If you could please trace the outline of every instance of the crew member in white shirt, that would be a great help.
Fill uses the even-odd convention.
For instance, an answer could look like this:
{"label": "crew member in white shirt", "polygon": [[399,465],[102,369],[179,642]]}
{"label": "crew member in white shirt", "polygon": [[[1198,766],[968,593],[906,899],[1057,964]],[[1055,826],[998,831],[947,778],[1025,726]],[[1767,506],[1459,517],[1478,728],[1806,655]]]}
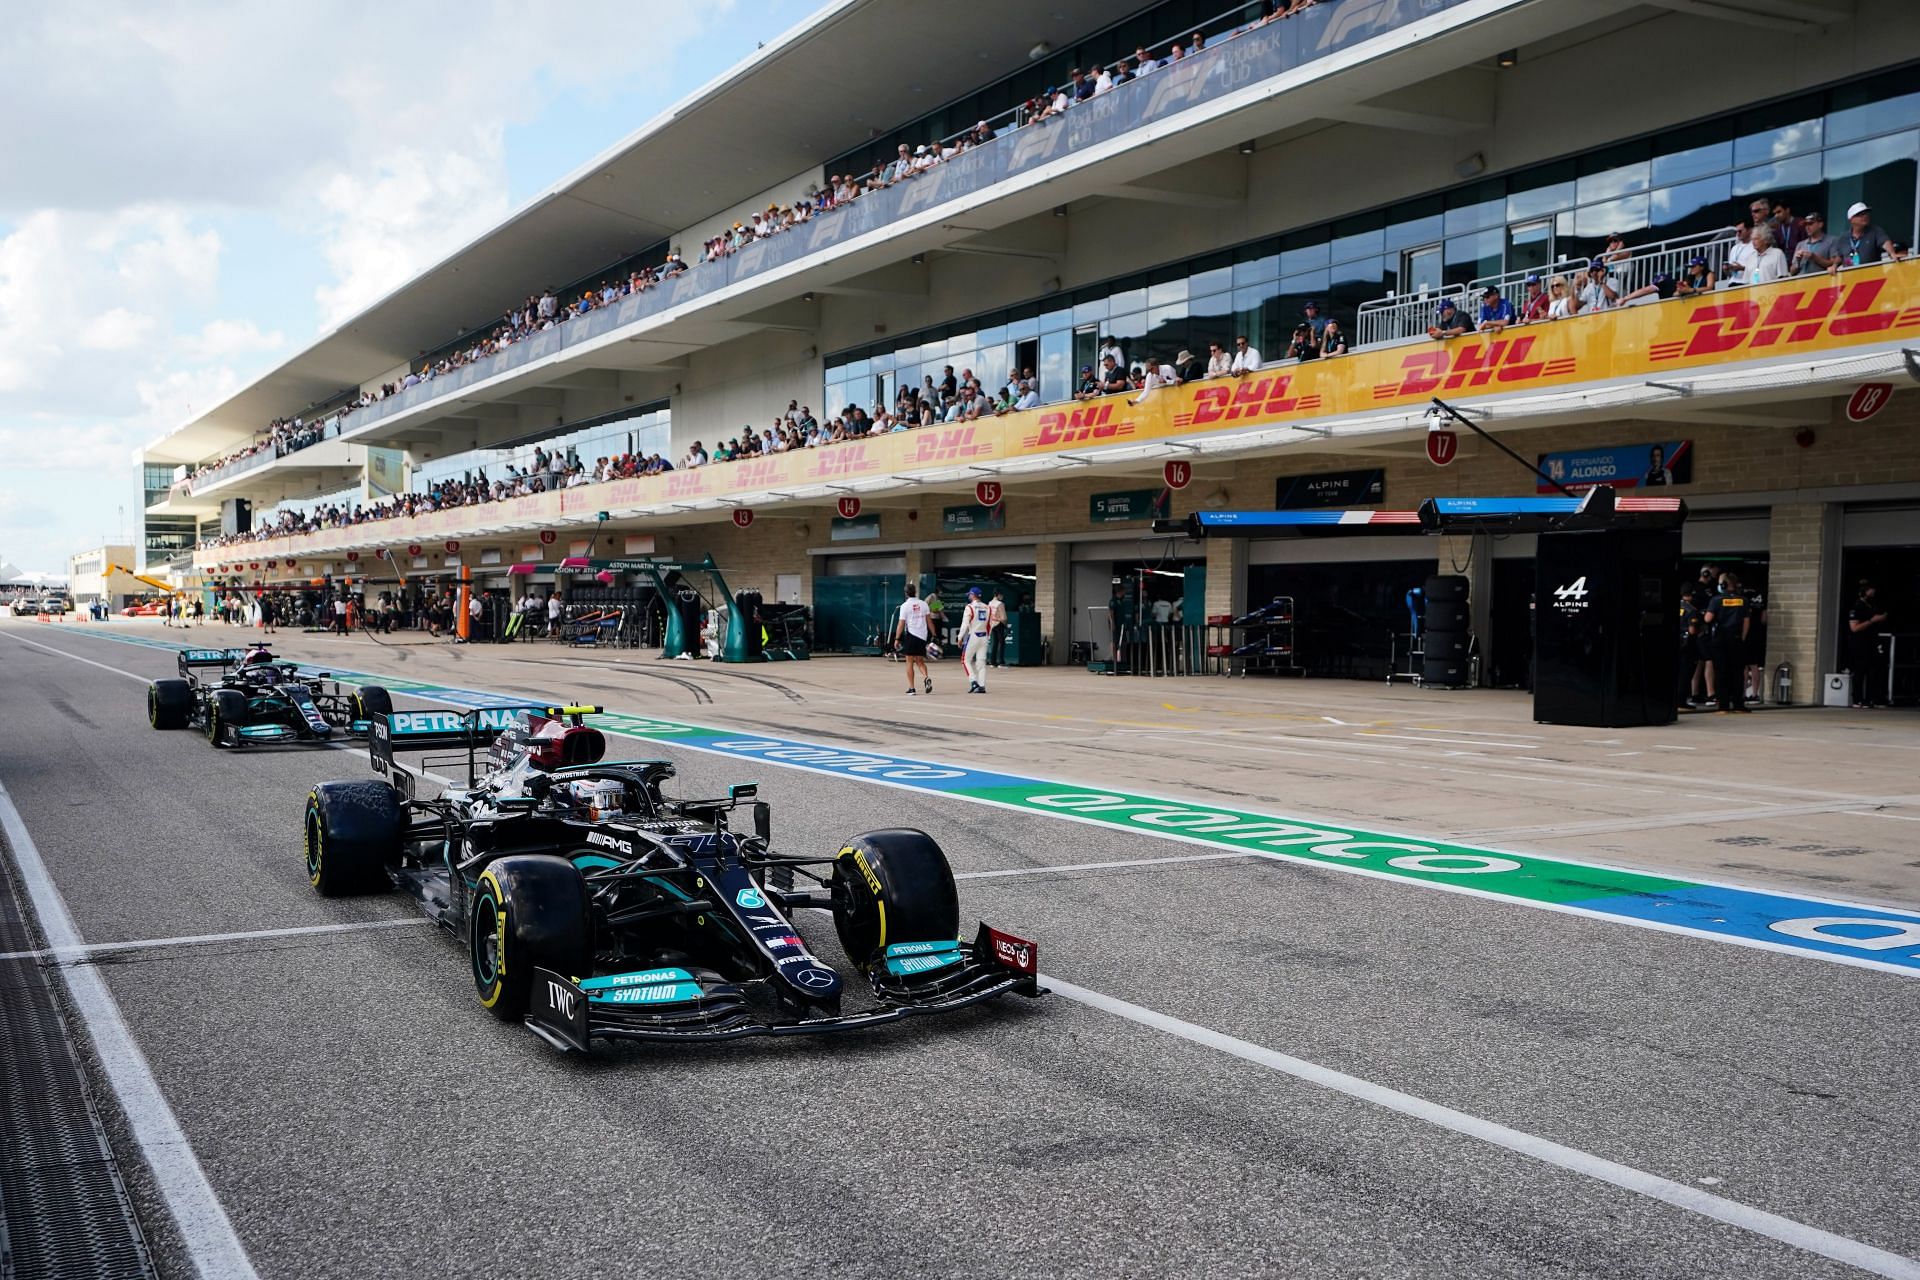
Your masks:
{"label": "crew member in white shirt", "polygon": [[918,597],[916,584],[909,582],[906,586],[906,597],[898,611],[894,642],[906,661],[907,696],[917,696],[915,673],[918,669],[926,693],[931,694],[933,685],[925,663],[930,634],[930,614],[927,604]]}
{"label": "crew member in white shirt", "polygon": [[962,666],[970,681],[969,693],[986,693],[985,674],[992,627],[990,607],[983,601],[980,587],[969,587],[967,602],[962,611],[960,631],[962,639]]}

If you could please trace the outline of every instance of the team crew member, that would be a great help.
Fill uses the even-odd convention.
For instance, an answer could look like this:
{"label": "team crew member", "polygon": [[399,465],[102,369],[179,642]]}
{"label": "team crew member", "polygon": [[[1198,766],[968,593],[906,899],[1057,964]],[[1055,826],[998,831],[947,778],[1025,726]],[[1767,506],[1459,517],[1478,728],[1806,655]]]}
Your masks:
{"label": "team crew member", "polygon": [[1703,566],[1695,583],[1688,593],[1694,617],[1693,643],[1689,656],[1693,667],[1688,701],[1690,706],[1703,707],[1716,702],[1716,689],[1707,630],[1702,619],[1712,600],[1717,572],[1710,566]]}
{"label": "team crew member", "polygon": [[1002,667],[1006,665],[1005,652],[1008,629],[1008,615],[1002,591],[996,590],[989,604],[989,619],[992,632],[989,649],[989,666]]}
{"label": "team crew member", "polygon": [[1723,713],[1748,711],[1745,701],[1743,686],[1745,648],[1752,619],[1749,599],[1742,593],[1737,575],[1729,571],[1721,574],[1718,591],[1704,616],[1709,631],[1719,709]]}
{"label": "team crew member", "polygon": [[961,616],[962,666],[970,681],[969,693],[986,693],[985,676],[988,649],[992,628],[990,607],[981,599],[981,590],[976,586],[968,589],[968,599]]}
{"label": "team crew member", "polygon": [[1848,666],[1854,677],[1853,707],[1875,707],[1886,686],[1886,674],[1882,666],[1878,633],[1888,617],[1886,610],[1878,603],[1876,587],[1863,579],[1859,584],[1859,594],[1848,615]]}
{"label": "team crew member", "polygon": [[926,692],[930,694],[933,686],[926,664],[931,616],[927,604],[918,598],[916,585],[910,581],[905,587],[906,597],[898,611],[894,641],[905,658],[908,696],[916,696],[915,670],[919,671]]}

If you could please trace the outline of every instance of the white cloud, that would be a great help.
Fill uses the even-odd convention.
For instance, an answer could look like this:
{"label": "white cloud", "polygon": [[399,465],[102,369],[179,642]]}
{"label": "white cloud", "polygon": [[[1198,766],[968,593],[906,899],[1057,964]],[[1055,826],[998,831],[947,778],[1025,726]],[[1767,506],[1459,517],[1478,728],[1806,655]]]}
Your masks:
{"label": "white cloud", "polygon": [[157,322],[153,315],[133,313],[122,307],[116,307],[88,319],[79,326],[76,335],[77,344],[83,349],[95,351],[125,351],[139,346],[155,329]]}
{"label": "white cloud", "polygon": [[188,358],[201,361],[216,361],[239,355],[277,351],[285,346],[286,339],[279,330],[263,332],[252,320],[216,319],[208,323],[197,333],[181,340],[179,350]]}

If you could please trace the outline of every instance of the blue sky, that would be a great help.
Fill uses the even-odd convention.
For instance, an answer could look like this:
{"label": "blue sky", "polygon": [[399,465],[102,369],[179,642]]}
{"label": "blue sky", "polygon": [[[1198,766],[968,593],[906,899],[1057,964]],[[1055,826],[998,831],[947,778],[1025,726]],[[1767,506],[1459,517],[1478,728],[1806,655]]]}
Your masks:
{"label": "blue sky", "polygon": [[377,9],[340,0],[314,0],[298,8],[203,0],[137,10],[105,0],[75,0],[13,17],[0,51],[0,174],[0,376],[0,557],[30,571],[63,572],[68,555],[104,541],[138,540],[140,501],[131,452],[290,357],[308,342],[821,7],[827,0],[576,0],[563,6],[471,0],[450,28],[445,7],[410,2]]}

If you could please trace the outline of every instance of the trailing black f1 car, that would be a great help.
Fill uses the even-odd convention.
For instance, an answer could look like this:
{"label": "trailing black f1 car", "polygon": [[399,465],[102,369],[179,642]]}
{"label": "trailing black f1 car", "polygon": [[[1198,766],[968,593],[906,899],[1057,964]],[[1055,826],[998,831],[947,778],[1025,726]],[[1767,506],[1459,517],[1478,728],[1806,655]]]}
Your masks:
{"label": "trailing black f1 car", "polygon": [[376,685],[347,690],[323,672],[313,676],[302,675],[295,664],[280,662],[263,648],[182,650],[178,658],[179,678],[155,680],[148,690],[149,723],[157,730],[200,729],[215,747],[332,741],[343,734],[366,735],[373,717],[393,710],[389,693]]}
{"label": "trailing black f1 car", "polygon": [[[971,940],[959,937],[959,896],[944,853],[926,833],[902,828],[863,833],[825,857],[788,856],[772,850],[769,806],[745,783],[714,799],[670,799],[661,789],[675,768],[662,759],[604,763],[605,737],[582,720],[593,707],[496,707],[376,715],[369,738],[371,761],[384,780],[323,783],[313,789],[305,813],[305,860],[312,885],[326,896],[401,888],[464,944],[480,1003],[498,1017],[524,1023],[557,1048],[585,1051],[594,1038],[697,1040],[833,1031],[961,1008],[1006,994],[1040,995],[1037,945],[982,925]],[[858,1009],[845,1009],[849,981],[809,950],[790,918],[801,907],[831,911],[844,951],[860,974]],[[458,768],[464,760],[466,783],[422,799],[418,782],[427,768]],[[454,752],[408,767],[395,752]]]}

